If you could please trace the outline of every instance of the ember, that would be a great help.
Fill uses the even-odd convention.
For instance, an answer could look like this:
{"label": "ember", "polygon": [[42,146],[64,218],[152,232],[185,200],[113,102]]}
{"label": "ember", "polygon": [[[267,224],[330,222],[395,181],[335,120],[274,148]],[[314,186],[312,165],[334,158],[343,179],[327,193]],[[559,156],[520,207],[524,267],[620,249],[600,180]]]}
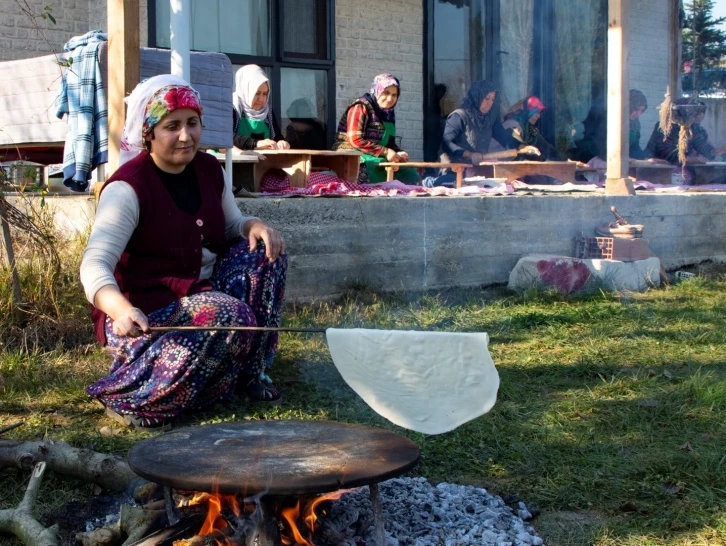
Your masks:
{"label": "ember", "polygon": [[[182,497],[177,504],[178,509],[196,506],[207,507],[206,517],[196,536],[201,537],[209,537],[219,546],[236,546],[248,540],[250,532],[255,533],[256,523],[269,518],[270,514],[264,514],[265,509],[257,499],[243,499],[240,504],[236,495],[211,494],[202,492],[193,494],[192,498]],[[287,506],[291,501],[279,500],[274,503],[274,520],[277,524],[280,535],[280,543],[285,546],[316,546],[314,539],[318,517],[316,510],[323,502],[340,499],[344,494],[356,490],[342,490],[312,498],[297,499],[292,506]],[[188,539],[174,542],[175,546],[189,544]]]}

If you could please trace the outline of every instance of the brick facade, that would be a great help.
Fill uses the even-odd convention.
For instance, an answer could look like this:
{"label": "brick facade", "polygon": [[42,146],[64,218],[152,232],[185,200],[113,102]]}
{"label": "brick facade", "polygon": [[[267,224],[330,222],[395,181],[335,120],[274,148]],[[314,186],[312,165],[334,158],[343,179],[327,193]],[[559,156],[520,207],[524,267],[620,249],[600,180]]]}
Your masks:
{"label": "brick facade", "polygon": [[[15,0],[0,0],[0,61],[20,59],[45,55],[62,50],[64,43],[74,36],[84,34],[90,30],[98,29],[107,30],[107,21],[106,14],[107,4],[105,0],[27,0],[27,4],[37,14],[43,13],[45,6],[50,6],[52,15],[56,21],[55,25],[49,19],[35,18],[36,27],[31,18],[22,11],[19,2]],[[146,0],[140,0],[140,30],[142,47],[147,44],[148,17]]]}
{"label": "brick facade", "polygon": [[376,3],[374,18],[369,4],[354,0],[336,0],[336,108],[338,120],[352,100],[368,91],[375,75],[386,72],[396,75],[401,81],[402,95],[396,110],[397,135],[402,136],[402,146],[410,155],[412,159],[423,159],[423,3],[419,0],[400,0]]}
{"label": "brick facade", "polygon": [[[415,160],[423,156],[423,0],[398,0],[376,4],[375,17],[371,17],[370,6],[355,0],[336,0],[335,32],[336,36],[336,110],[338,120],[351,100],[368,90],[374,75],[383,72],[394,73],[402,82],[402,96],[397,109],[397,127],[403,146]],[[51,6],[56,25],[45,19],[36,18],[42,36],[21,9],[17,0],[0,0],[0,61],[39,56],[62,50],[63,44],[72,36],[82,34],[92,29],[107,29],[106,0],[27,0],[28,4],[39,14],[46,5]],[[644,147],[657,119],[657,107],[661,102],[667,85],[671,58],[668,2],[661,0],[640,0],[631,4],[631,87],[643,90],[650,106],[641,119],[643,130],[642,143]],[[148,25],[147,0],[140,0],[140,29],[142,46],[148,45]]]}

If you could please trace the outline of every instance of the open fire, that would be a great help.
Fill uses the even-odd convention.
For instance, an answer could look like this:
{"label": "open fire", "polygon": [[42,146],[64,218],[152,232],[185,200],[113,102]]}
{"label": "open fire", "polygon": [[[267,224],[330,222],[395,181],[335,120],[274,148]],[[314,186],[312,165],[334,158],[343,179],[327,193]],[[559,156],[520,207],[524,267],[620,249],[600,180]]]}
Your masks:
{"label": "open fire", "polygon": [[[287,546],[316,546],[314,539],[317,528],[318,514],[324,514],[326,509],[324,503],[340,499],[344,494],[356,490],[341,490],[319,496],[293,499],[278,499],[264,505],[257,499],[243,499],[235,495],[228,495],[216,493],[196,493],[191,497],[182,497],[178,504],[179,508],[198,506],[206,509],[206,517],[196,536],[211,539],[206,543],[213,543],[217,546],[237,546],[244,545],[253,531],[265,520],[270,520],[276,523],[281,545]],[[273,510],[273,514],[266,514],[265,510]]]}

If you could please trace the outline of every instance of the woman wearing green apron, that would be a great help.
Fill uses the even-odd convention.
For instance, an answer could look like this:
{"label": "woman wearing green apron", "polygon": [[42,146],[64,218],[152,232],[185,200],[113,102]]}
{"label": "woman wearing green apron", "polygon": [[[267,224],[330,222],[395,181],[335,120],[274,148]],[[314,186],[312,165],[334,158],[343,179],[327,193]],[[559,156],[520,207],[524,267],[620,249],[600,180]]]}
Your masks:
{"label": "woman wearing green apron", "polygon": [[280,128],[274,118],[269,102],[270,87],[268,78],[264,71],[257,65],[246,65],[238,70],[235,78],[236,90],[233,95],[233,111],[234,145],[238,148],[247,150],[258,149],[290,149],[289,144],[283,139]]}
{"label": "woman wearing green apron", "polygon": [[[339,122],[334,149],[350,149],[362,152],[358,183],[374,183],[386,181],[386,170],[378,165],[383,162],[405,163],[409,159],[408,154],[400,149],[396,143],[395,113],[394,109],[400,95],[400,84],[397,78],[389,74],[381,74],[375,77],[370,92],[355,100],[348,108]],[[414,168],[400,168],[394,175],[397,180],[409,183],[419,183],[419,176]]]}

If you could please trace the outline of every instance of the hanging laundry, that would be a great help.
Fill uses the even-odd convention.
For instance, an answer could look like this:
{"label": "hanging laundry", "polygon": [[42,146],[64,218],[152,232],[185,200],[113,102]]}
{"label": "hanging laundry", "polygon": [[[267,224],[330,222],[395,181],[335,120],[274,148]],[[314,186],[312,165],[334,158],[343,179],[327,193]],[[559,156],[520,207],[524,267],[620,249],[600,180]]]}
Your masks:
{"label": "hanging laundry", "polygon": [[57,109],[56,114],[60,120],[67,114],[68,130],[65,143],[63,165],[64,185],[75,191],[86,191],[92,171],[99,165],[108,162],[108,140],[107,103],[98,53],[100,45],[108,40],[106,33],[100,30],[93,30],[81,36],[72,37],[63,47],[72,59],[71,65],[64,70],[61,87],[56,100]]}

